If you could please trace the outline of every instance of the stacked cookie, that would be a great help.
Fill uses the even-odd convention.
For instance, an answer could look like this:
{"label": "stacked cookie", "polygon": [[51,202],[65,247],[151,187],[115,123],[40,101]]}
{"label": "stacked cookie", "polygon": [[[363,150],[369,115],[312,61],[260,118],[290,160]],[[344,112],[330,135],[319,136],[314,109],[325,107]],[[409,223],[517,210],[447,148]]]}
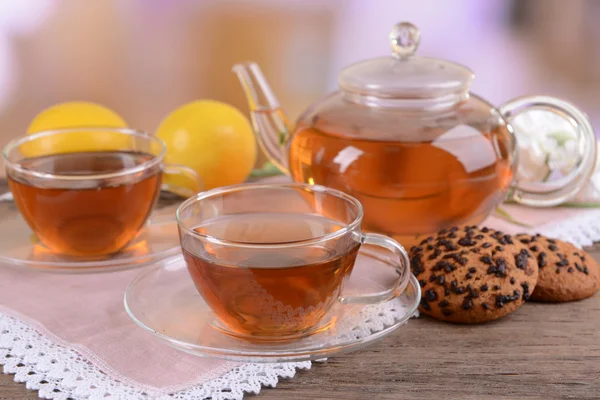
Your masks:
{"label": "stacked cookie", "polygon": [[516,235],[517,240],[522,244],[526,245],[535,256],[537,261],[539,272],[538,282],[532,295],[532,300],[551,302],[562,302],[580,300],[594,295],[600,288],[600,270],[595,260],[586,253],[569,243],[537,235]]}
{"label": "stacked cookie", "polygon": [[497,319],[514,311],[529,299],[543,301],[559,302],[577,300],[592,296],[600,289],[600,269],[592,258],[571,244],[537,235],[522,235],[512,236],[492,229],[468,226],[440,231],[435,237],[429,237],[411,249],[411,265],[422,289],[420,312],[438,319],[458,323],[479,323]]}

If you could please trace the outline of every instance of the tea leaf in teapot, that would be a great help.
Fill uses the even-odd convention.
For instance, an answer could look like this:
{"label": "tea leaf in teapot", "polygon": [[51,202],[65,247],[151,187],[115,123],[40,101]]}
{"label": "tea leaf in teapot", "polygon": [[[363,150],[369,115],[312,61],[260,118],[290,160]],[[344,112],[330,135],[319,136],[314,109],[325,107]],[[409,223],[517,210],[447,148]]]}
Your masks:
{"label": "tea leaf in teapot", "polygon": [[278,134],[279,141],[279,145],[282,146],[283,146],[287,143],[289,136],[289,132],[285,131],[280,131]]}

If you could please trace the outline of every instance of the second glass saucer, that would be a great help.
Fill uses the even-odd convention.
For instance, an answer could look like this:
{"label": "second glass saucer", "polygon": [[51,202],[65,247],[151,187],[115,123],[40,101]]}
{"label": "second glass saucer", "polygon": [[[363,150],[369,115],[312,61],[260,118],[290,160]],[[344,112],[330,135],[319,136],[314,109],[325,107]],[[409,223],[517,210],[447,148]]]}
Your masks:
{"label": "second glass saucer", "polygon": [[[124,298],[126,310],[135,323],[160,340],[180,351],[203,357],[217,358],[240,362],[290,362],[321,359],[362,348],[390,334],[399,328],[415,314],[420,298],[420,286],[412,274],[406,290],[395,299],[376,305],[349,305],[335,304],[326,317],[325,326],[310,335],[289,341],[249,341],[225,333],[210,308],[197,291],[190,277],[183,257],[177,256],[160,262],[156,265],[143,271],[128,287]],[[361,253],[355,267],[366,270],[356,278],[351,277],[345,287],[350,285],[373,291],[381,288],[380,283],[369,278],[369,271],[375,262],[383,261]]]}
{"label": "second glass saucer", "polygon": [[39,242],[12,202],[2,202],[0,206],[0,238],[0,264],[8,266],[57,272],[78,273],[86,273],[109,272],[140,267],[180,253],[179,241],[176,222],[174,217],[177,206],[173,205],[157,206],[144,227],[133,241],[123,251],[109,257],[86,260],[86,259],[66,257],[55,254]]}

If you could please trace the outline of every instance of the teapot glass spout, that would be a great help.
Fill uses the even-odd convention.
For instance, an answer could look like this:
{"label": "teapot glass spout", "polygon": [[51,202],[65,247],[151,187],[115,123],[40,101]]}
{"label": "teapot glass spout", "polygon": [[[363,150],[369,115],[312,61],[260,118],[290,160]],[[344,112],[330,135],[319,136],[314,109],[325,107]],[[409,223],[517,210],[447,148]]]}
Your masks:
{"label": "teapot glass spout", "polygon": [[269,158],[271,162],[283,172],[289,174],[288,164],[287,145],[292,129],[286,116],[281,109],[278,101],[257,64],[251,62],[234,65],[233,69],[240,81],[246,95],[250,110],[253,127],[260,146]]}

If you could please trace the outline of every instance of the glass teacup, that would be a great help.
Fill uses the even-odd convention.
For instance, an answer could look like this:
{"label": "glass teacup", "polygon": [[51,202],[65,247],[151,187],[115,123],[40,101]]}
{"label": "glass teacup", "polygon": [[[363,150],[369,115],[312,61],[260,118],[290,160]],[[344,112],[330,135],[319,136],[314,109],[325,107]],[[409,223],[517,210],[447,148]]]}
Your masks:
{"label": "glass teacup", "polygon": [[[9,186],[20,213],[41,242],[54,253],[69,256],[89,258],[107,256],[118,252],[127,246],[136,236],[150,215],[157,201],[161,188],[166,188],[182,196],[189,197],[202,190],[202,184],[197,174],[187,167],[163,164],[166,146],[160,139],[135,130],[97,127],[54,130],[32,134],[10,142],[4,149],[2,154],[5,164]],[[181,185],[166,185],[163,181],[165,174]]]}
{"label": "glass teacup", "polygon": [[[359,201],[343,192],[317,185],[299,184],[245,184],[216,189],[201,193],[185,201],[176,211],[181,245],[190,275],[198,291],[216,315],[218,324],[226,332],[236,336],[273,340],[297,338],[319,330],[327,314],[338,300],[343,304],[373,304],[390,300],[403,292],[410,277],[409,260],[405,249],[396,241],[386,236],[361,232],[363,210]],[[342,287],[352,273],[356,258],[363,243],[378,246],[390,251],[393,280],[378,293],[343,294]]]}

